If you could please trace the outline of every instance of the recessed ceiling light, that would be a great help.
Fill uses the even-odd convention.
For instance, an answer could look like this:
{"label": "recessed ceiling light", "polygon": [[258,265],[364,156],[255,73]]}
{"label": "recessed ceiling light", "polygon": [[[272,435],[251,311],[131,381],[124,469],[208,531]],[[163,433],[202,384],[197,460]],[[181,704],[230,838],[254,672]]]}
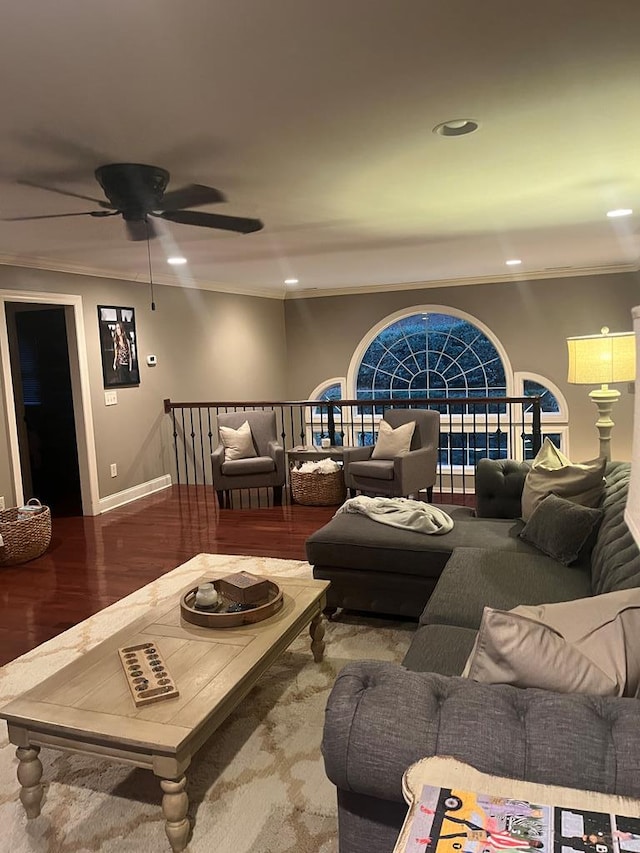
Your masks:
{"label": "recessed ceiling light", "polygon": [[457,119],[444,122],[437,125],[433,128],[433,132],[439,135],[447,137],[466,135],[474,132],[478,129],[479,125],[475,120],[467,119]]}
{"label": "recessed ceiling light", "polygon": [[292,285],[300,283],[298,282],[300,281],[296,278],[287,278],[289,279],[285,279],[284,283],[287,285]]}
{"label": "recessed ceiling light", "polygon": [[627,216],[634,214],[632,209],[615,209],[607,212],[607,217],[613,218]]}
{"label": "recessed ceiling light", "polygon": [[187,263],[187,258],[180,256],[173,256],[166,259],[168,264],[177,266],[179,265],[183,265]]}
{"label": "recessed ceiling light", "polygon": [[506,261],[506,265],[512,266],[516,266],[521,264],[523,260],[519,259],[511,259]]}

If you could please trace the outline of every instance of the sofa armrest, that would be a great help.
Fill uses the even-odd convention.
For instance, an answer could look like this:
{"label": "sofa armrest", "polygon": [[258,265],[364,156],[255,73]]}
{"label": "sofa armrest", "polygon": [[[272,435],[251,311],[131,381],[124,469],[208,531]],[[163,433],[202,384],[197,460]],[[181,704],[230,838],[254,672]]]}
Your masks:
{"label": "sofa armrest", "polygon": [[519,518],[521,514],[521,498],[525,479],[530,467],[528,463],[508,459],[504,460],[496,460],[484,458],[477,463],[475,475],[476,511],[477,517],[500,518]]}
{"label": "sofa armrest", "polygon": [[339,674],[328,701],[322,747],[327,775],[338,788],[381,799],[402,802],[401,778],[407,767],[422,758],[435,755],[451,756],[489,774],[536,782],[638,797],[640,793],[640,704],[639,700],[552,693],[548,691],[481,684],[467,679],[408,671],[396,664],[374,661],[361,661],[347,665]]}

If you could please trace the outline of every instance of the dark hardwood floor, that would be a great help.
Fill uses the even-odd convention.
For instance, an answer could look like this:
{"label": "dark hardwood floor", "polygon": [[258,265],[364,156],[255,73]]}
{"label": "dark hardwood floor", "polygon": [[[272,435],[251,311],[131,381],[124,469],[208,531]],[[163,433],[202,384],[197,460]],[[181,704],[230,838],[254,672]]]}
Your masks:
{"label": "dark hardwood floor", "polygon": [[297,505],[267,506],[263,497],[261,506],[252,507],[236,498],[238,508],[219,510],[213,490],[194,486],[175,486],[154,495],[97,517],[53,518],[52,541],[46,555],[22,565],[0,568],[0,664],[4,664],[136,590],[200,552],[270,556],[305,560],[304,543],[309,534],[328,521],[336,507],[308,507]]}
{"label": "dark hardwood floor", "polygon": [[264,499],[250,507],[248,498],[235,498],[236,508],[219,510],[213,489],[197,486],[175,486],[98,517],[53,518],[51,544],[45,555],[22,565],[0,568],[0,665],[6,663],[127,595],[201,552],[279,557],[287,559],[306,559],[304,545],[306,538],[331,518],[337,507],[312,507],[290,504],[277,507],[267,505]]}

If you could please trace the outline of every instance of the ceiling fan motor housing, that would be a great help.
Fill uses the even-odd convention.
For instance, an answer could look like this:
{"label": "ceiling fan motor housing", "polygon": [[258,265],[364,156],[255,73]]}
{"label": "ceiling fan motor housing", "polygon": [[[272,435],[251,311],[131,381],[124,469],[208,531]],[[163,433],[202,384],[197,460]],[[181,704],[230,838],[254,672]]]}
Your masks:
{"label": "ceiling fan motor housing", "polygon": [[95,170],[95,175],[111,205],[122,213],[124,220],[137,221],[146,219],[147,214],[154,210],[161,209],[161,201],[170,177],[169,172],[159,167],[140,164],[121,163],[102,166]]}

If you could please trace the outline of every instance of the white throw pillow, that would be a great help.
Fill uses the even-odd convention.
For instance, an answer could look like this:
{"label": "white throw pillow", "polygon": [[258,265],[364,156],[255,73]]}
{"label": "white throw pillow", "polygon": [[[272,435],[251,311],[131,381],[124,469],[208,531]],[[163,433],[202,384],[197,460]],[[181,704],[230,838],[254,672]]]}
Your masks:
{"label": "white throw pillow", "polygon": [[537,505],[550,493],[584,506],[595,507],[599,505],[605,485],[604,474],[607,460],[603,457],[582,463],[573,463],[547,438],[533,461],[525,479],[522,495],[522,519],[528,521]]}
{"label": "white throw pillow", "polygon": [[381,420],[379,424],[378,437],[371,456],[372,459],[392,459],[399,455],[409,451],[415,427],[415,421],[408,422],[394,429],[387,421]]}
{"label": "white throw pillow", "polygon": [[249,423],[246,420],[237,430],[230,427],[224,426],[219,427],[220,438],[225,449],[225,461],[230,461],[247,458],[252,458],[257,456]]}
{"label": "white throw pillow", "polygon": [[508,612],[485,607],[476,642],[462,674],[479,682],[511,684],[520,687],[536,687],[560,692],[598,695],[635,696],[640,690],[640,589],[634,588],[567,602],[516,607]]}

